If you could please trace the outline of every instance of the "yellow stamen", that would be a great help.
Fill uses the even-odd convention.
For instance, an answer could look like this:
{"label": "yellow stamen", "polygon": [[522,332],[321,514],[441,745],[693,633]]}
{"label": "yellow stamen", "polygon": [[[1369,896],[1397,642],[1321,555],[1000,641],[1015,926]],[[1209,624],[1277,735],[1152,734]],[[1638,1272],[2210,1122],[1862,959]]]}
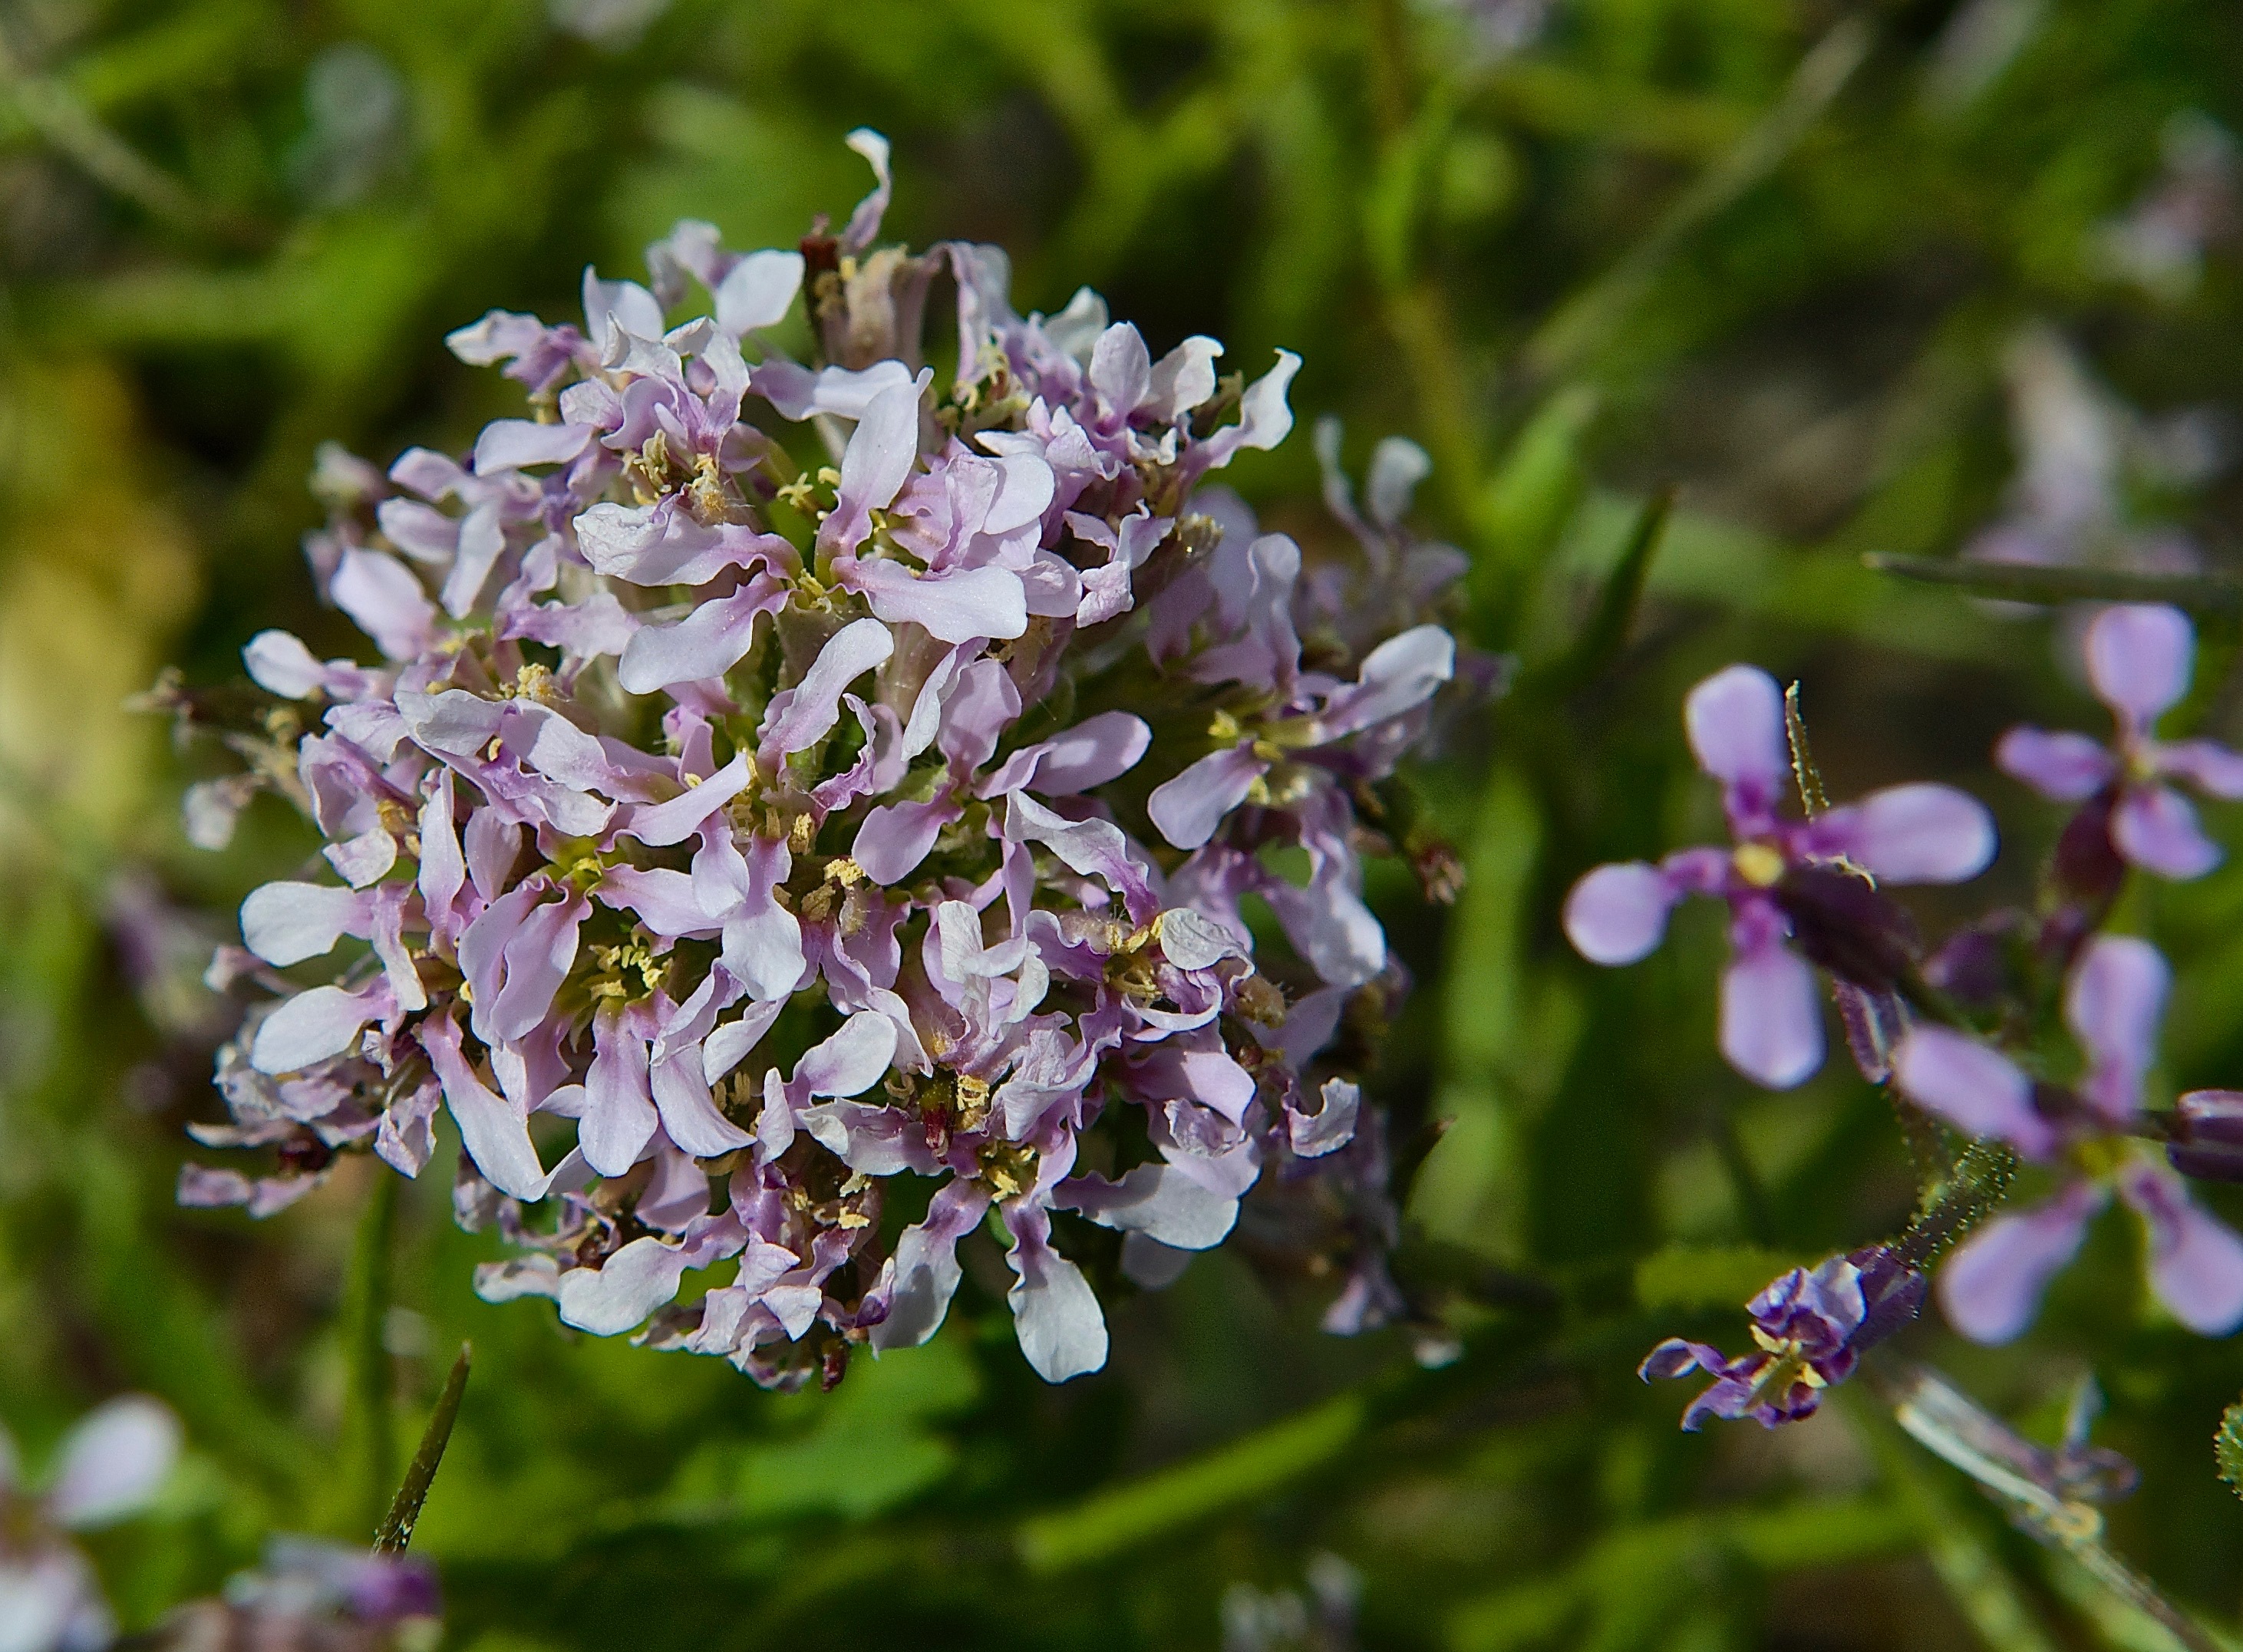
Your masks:
{"label": "yellow stamen", "polygon": [[1781,880],[1786,870],[1785,859],[1778,850],[1766,843],[1752,842],[1739,846],[1733,853],[1733,864],[1739,876],[1750,886],[1760,888],[1771,887]]}

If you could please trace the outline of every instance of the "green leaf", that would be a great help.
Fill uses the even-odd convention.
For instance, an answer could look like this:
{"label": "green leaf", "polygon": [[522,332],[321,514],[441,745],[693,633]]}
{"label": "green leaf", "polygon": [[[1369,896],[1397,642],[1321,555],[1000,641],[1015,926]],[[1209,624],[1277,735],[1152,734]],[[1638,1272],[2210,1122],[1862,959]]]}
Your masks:
{"label": "green leaf", "polygon": [[2051,604],[2078,601],[2169,603],[2200,613],[2230,615],[2243,610],[2243,582],[2212,576],[2173,576],[2090,568],[2056,568],[2029,564],[1975,562],[1869,552],[1862,559],[1869,569],[1912,581],[1948,586],[1977,595],[2019,602]]}
{"label": "green leaf", "polygon": [[1018,1535],[1019,1552],[1031,1570],[1047,1574],[1083,1565],[1187,1525],[1221,1509],[1258,1497],[1324,1465],[1349,1444],[1363,1426],[1366,1407],[1361,1396],[1350,1392],[1203,1455],[1095,1496],[1069,1509],[1041,1515],[1024,1523]]}
{"label": "green leaf", "polygon": [[2243,1400],[2224,1411],[2214,1440],[2215,1460],[2219,1478],[2240,1495],[2243,1497]]}

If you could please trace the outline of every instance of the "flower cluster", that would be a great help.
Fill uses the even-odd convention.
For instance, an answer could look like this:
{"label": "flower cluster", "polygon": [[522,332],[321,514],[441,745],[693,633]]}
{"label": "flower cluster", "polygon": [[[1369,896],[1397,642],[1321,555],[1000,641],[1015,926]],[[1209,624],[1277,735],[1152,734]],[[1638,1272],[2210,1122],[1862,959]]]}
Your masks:
{"label": "flower cluster", "polygon": [[[381,663],[319,658],[293,635],[262,633],[245,657],[274,703],[238,741],[253,768],[190,799],[203,841],[260,785],[295,797],[320,826],[333,875],[259,888],[213,977],[271,988],[217,1063],[233,1120],[201,1140],[278,1151],[277,1175],[191,1167],[183,1199],[275,1210],[360,1146],[417,1176],[448,1111],[464,1144],[455,1208],[521,1247],[478,1278],[486,1298],[548,1296],[570,1326],[725,1358],[769,1385],[838,1378],[852,1347],[896,1348],[932,1336],[960,1282],[960,1242],[987,1221],[1006,1244],[1020,1347],[1050,1381],[1099,1368],[1108,1332],[1090,1279],[1054,1243],[1054,1214],[1115,1231],[1122,1271],[1154,1282],[1225,1237],[1265,1168],[1294,1181],[1351,1141],[1362,1099],[1328,1052],[1351,1004],[1383,1005],[1398,977],[1361,891],[1363,853],[1406,849],[1377,830],[1382,789],[1457,671],[1452,637],[1426,617],[1461,560],[1399,529],[1424,455],[1404,442],[1382,448],[1365,521],[1333,484],[1368,567],[1316,567],[1208,476],[1289,434],[1292,354],[1252,381],[1218,374],[1219,343],[1194,336],[1158,358],[1087,288],[1055,316],[1015,314],[1000,250],[951,242],[920,255],[876,243],[889,192],[886,143],[858,132],[878,182],[840,233],[741,255],[692,221],[650,250],[648,285],[584,276],[582,326],[496,312],[449,336],[454,353],[521,382],[533,416],[491,422],[463,459],[414,448],[384,472],[332,452],[315,479],[333,515],[307,548],[323,596],[374,639]],[[922,361],[923,316],[940,276],[957,291],[957,374],[944,387]],[[280,975],[348,940],[348,961],[318,985]],[[678,1304],[685,1273],[722,1264],[724,1282]],[[1383,1271],[1355,1257],[1358,1293],[1374,1298]],[[806,325],[810,362],[781,347]]]}
{"label": "flower cluster", "polygon": [[[1687,700],[1686,726],[1701,768],[1721,782],[1736,846],[1595,868],[1578,882],[1565,908],[1566,933],[1592,961],[1625,964],[1656,946],[1673,903],[1691,893],[1728,902],[1734,955],[1722,985],[1721,1049],[1738,1071],[1771,1089],[1795,1086],[1821,1065],[1822,1011],[1809,961],[1827,971],[1860,1067],[1933,1122],[2053,1171],[2050,1195],[2028,1209],[1986,1217],[1984,1189],[1963,1188],[1952,1210],[1922,1212],[1923,1247],[1875,1247],[1778,1278],[1748,1305],[1758,1352],[1740,1360],[1680,1339],[1660,1345],[1643,1364],[1647,1378],[1703,1370],[1716,1379],[1684,1418],[1752,1416],[1768,1425],[1809,1414],[1868,1347],[1913,1318],[1924,1289],[1916,1264],[1961,1238],[1937,1276],[1937,1297],[1950,1324],[1978,1342],[2008,1342],[2031,1325],[2049,1282],[2079,1250],[2088,1222],[2116,1195],[2143,1219],[2149,1290],[2179,1324],[2209,1336],[2243,1327],[2243,1239],[2192,1200],[2183,1177],[2243,1180],[2243,1095],[2196,1090],[2156,1114],[2143,1105],[2171,970],[2149,941],[2105,930],[2131,867],[2179,880],[2203,876],[2222,858],[2174,780],[2214,798],[2243,798],[2243,755],[2207,739],[2159,740],[2155,725],[2188,691],[2194,637],[2186,616],[2163,605],[2120,605],[2098,612],[2082,638],[2089,679],[2118,724],[2112,742],[2020,725],[1997,743],[1997,766],[2048,799],[2075,806],[2047,871],[2038,912],[1998,911],[1930,952],[1882,884],[1963,880],[1985,867],[1996,846],[1990,817],[1970,798],[1940,786],[1897,786],[1848,807],[1824,807],[1803,750],[1791,750],[1782,697],[1765,673],[1735,665],[1699,684]],[[1796,820],[1777,812],[1794,765],[1811,812]],[[2060,1026],[2044,1026],[2036,1006],[2060,1000]]]}

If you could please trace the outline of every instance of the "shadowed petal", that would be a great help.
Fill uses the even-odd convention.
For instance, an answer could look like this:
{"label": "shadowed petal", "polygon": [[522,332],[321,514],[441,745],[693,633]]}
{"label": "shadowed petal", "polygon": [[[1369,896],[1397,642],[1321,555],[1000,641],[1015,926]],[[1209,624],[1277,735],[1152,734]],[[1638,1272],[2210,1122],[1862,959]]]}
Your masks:
{"label": "shadowed petal", "polygon": [[2178,1179],[2152,1165],[2137,1163],[2120,1175],[2120,1194],[2143,1217],[2149,1234],[2148,1278],[2153,1292],[2180,1323],[2204,1336],[2226,1336],[2243,1325],[2243,1237],[2195,1204]]}
{"label": "shadowed petal", "polygon": [[2162,604],[2121,604],[2105,610],[2089,626],[2084,644],[2088,672],[2096,692],[2130,727],[2143,732],[2186,692],[2192,667],[2193,634],[2190,622],[2179,610]]}
{"label": "shadowed petal", "polygon": [[2071,731],[2051,732],[2028,725],[2017,725],[2007,732],[1997,745],[1994,755],[1997,765],[2004,772],[2054,801],[2081,801],[2093,795],[2116,772],[2116,762],[2105,747],[2084,734]]}
{"label": "shadowed petal", "polygon": [[2189,880],[2203,875],[2219,863],[2223,852],[2202,833],[2192,805],[2179,792],[2163,786],[2128,788],[2112,814],[2111,839],[2126,860],[2174,880]]}
{"label": "shadowed petal", "polygon": [[887,1316],[872,1330],[871,1343],[876,1352],[924,1344],[940,1326],[963,1273],[955,1254],[957,1243],[979,1224],[991,1201],[988,1193],[976,1183],[956,1178],[933,1194],[926,1217],[900,1235],[894,1255],[895,1265]]}
{"label": "shadowed petal", "polygon": [[2078,1252],[2089,1219],[2102,1208],[2105,1196],[2092,1183],[2073,1181],[2053,1199],[2028,1211],[1997,1216],[1964,1241],[1937,1275],[1937,1290],[1945,1318],[1963,1335],[1984,1344],[1997,1345],[2012,1341],[2031,1325],[2048,1283]]}
{"label": "shadowed petal", "polygon": [[2209,796],[2226,799],[2243,798],[2243,755],[2219,743],[2207,739],[2192,739],[2154,746],[2152,753],[2160,772],[2185,779]]}
{"label": "shadowed petal", "polygon": [[2085,948],[2066,989],[2065,1018],[2091,1054],[2090,1071],[2081,1089],[2106,1116],[2123,1123],[2139,1109],[2142,1081],[2154,1058],[2156,1036],[2171,979],[2169,966],[2152,945],[2134,936],[2098,936]]}
{"label": "shadowed petal", "polygon": [[1227,813],[1244,799],[1254,783],[1268,772],[1269,764],[1254,754],[1251,742],[1242,741],[1238,745],[1202,758],[1152,792],[1147,804],[1148,815],[1168,840],[1178,848],[1193,849],[1206,844]]}

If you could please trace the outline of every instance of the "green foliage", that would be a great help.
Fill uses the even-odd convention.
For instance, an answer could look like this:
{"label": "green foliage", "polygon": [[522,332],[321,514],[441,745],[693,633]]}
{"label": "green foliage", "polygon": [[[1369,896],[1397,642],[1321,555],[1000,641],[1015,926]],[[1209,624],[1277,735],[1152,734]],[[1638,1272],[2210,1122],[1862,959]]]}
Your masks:
{"label": "green foliage", "polygon": [[[1319,1550],[1362,1574],[1364,1644],[1413,1648],[2056,1647],[2144,1634],[2074,1559],[2035,1547],[1863,1406],[1836,1406],[1787,1435],[1680,1436],[1677,1392],[1632,1375],[1662,1336],[1741,1341],[1740,1304],[1786,1265],[1906,1232],[1928,1259],[2005,1190],[2038,1199],[2044,1173],[1967,1156],[1929,1202],[1888,1103],[1840,1062],[1784,1096],[1751,1094],[1714,1053],[1721,924],[1685,910],[1662,952],[1627,971],[1589,968],[1561,940],[1559,905],[1584,868],[1720,835],[1679,728],[1681,691],[1737,657],[1800,680],[1833,798],[1917,776],[1971,786],[2000,813],[2006,848],[1988,887],[2020,897],[2055,821],[1987,762],[2008,722],[2097,726],[2046,636],[1972,597],[2171,596],[2232,625],[2236,483],[2129,482],[2125,509],[2212,546],[2214,563],[2180,585],[1952,562],[2011,495],[2005,350],[2038,322],[2144,415],[2243,408],[2243,293],[2233,241],[2214,241],[2197,280],[2159,291],[2112,272],[2098,239],[2159,177],[2161,134],[2188,111],[2243,132],[2243,31],[2225,2],[1559,0],[1538,43],[1497,53],[1445,0],[677,0],[598,43],[559,30],[543,0],[36,0],[0,10],[0,1416],[37,1465],[71,1419],[113,1391],[153,1391],[181,1414],[191,1454],[156,1511],[92,1551],[128,1628],[223,1582],[276,1529],[361,1541],[463,1340],[476,1367],[413,1545],[444,1567],[455,1646],[1214,1648],[1228,1587],[1295,1588]],[[1471,555],[1458,631],[1519,663],[1515,692],[1448,736],[1418,812],[1466,870],[1455,906],[1428,907],[1404,878],[1370,892],[1415,983],[1373,1085],[1415,1176],[1398,1272],[1430,1320],[1343,1343],[1316,1329],[1333,1282],[1264,1276],[1228,1252],[1115,1311],[1111,1370],[1047,1391],[1012,1346],[1001,1260],[977,1237],[954,1321],[929,1348],[856,1363],[833,1393],[765,1396],[729,1368],[560,1332],[548,1304],[481,1305],[466,1279],[496,1243],[453,1228],[439,1164],[386,1211],[354,1170],[268,1224],[172,1204],[186,1123],[220,1116],[207,1076],[223,1014],[196,978],[242,894],[314,847],[284,810],[257,804],[223,855],[185,845],[177,794],[205,771],[120,705],[167,661],[222,684],[255,630],[288,625],[327,656],[354,645],[301,571],[316,446],[456,448],[515,402],[444,354],[441,334],[495,306],[570,317],[583,266],[634,276],[644,242],[693,215],[742,246],[786,245],[863,188],[841,134],[861,122],[896,140],[894,234],[1005,242],[1023,310],[1095,285],[1162,350],[1196,331],[1223,338],[1233,369],[1299,348],[1298,411],[1344,415],[1351,469],[1390,431],[1432,455],[1418,525]],[[2233,1345],[2196,1340],[2143,1305],[2136,1234],[2106,1219],[2022,1345],[1970,1350],[1928,1318],[1906,1340],[2004,1414],[2028,1413],[2094,1368],[2149,1490],[2112,1512],[2112,1546],[2210,1620],[2233,1622],[2243,1521],[2204,1469],[2206,1426],[2235,1390]],[[2179,978],[2157,1091],[2243,1083],[2243,869],[2130,905]],[[1306,434],[1229,472],[1259,506],[1314,497]],[[2234,735],[2230,651],[2208,643],[2192,718]],[[1270,518],[1320,556],[1344,536],[1296,502]],[[166,900],[154,962],[123,914],[150,887]],[[2219,1471],[2243,1484],[2243,1418],[2219,1429]],[[1935,930],[1970,908],[1935,897],[1916,908]]]}

